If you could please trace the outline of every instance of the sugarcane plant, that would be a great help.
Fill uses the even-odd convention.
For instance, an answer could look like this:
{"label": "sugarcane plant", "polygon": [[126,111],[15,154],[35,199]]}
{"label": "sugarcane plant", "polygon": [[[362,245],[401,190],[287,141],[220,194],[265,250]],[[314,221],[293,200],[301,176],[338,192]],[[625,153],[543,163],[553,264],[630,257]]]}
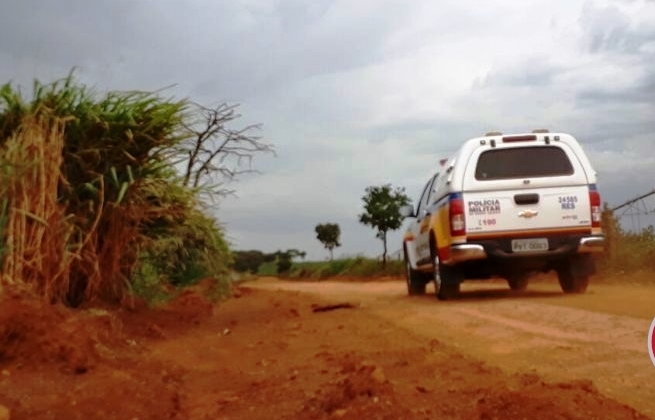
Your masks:
{"label": "sugarcane plant", "polygon": [[[189,119],[191,107],[188,101],[161,97],[158,92],[109,92],[102,96],[75,81],[72,74],[51,84],[34,83],[32,99],[26,100],[19,89],[8,83],[0,88],[0,194],[0,254],[2,273],[0,284],[28,286],[53,302],[62,302],[72,306],[97,299],[118,303],[146,271],[159,280],[185,284],[206,276],[224,276],[231,258],[221,229],[200,201],[201,183],[187,181],[202,176],[178,170],[179,162],[184,162],[193,143]],[[215,166],[203,165],[198,170],[208,171]]]}

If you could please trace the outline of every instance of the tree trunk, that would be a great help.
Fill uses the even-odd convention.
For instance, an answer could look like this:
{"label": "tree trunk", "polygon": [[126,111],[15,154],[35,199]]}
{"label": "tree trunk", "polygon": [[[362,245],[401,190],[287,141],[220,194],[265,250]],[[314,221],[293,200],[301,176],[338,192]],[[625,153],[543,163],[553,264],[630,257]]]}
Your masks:
{"label": "tree trunk", "polygon": [[329,249],[330,253],[330,261],[333,261],[333,249],[331,248]]}
{"label": "tree trunk", "polygon": [[383,248],[383,259],[382,264],[383,268],[386,268],[387,256],[387,233],[385,230],[382,234]]}

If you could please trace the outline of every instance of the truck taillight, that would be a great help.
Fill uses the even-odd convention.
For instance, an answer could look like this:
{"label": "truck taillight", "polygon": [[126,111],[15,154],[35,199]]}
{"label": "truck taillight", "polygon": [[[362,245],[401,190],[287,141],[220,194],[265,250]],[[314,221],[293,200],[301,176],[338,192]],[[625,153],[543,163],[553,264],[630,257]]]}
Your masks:
{"label": "truck taillight", "polygon": [[590,212],[591,210],[591,224],[592,228],[600,228],[601,226],[602,213],[601,210],[601,200],[599,192],[597,190],[596,185],[593,184],[589,186]]}
{"label": "truck taillight", "polygon": [[465,236],[465,225],[464,202],[461,194],[454,193],[449,196],[449,209],[450,229],[450,233],[451,237]]}

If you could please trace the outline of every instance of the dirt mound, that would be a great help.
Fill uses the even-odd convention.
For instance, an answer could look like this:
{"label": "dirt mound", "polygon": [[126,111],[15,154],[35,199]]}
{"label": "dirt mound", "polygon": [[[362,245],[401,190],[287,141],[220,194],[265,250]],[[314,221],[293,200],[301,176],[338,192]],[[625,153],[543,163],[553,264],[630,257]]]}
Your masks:
{"label": "dirt mound", "polygon": [[134,339],[160,339],[169,338],[177,334],[186,332],[191,326],[199,324],[202,320],[212,316],[214,304],[197,289],[187,289],[170,301],[152,308],[142,304],[132,305],[124,305],[124,310],[114,312],[121,320],[125,334]]}
{"label": "dirt mound", "polygon": [[581,380],[551,384],[543,382],[535,375],[524,375],[518,378],[516,385],[510,387],[500,386],[477,391],[476,414],[470,417],[485,420],[489,420],[513,418],[541,418],[545,412],[554,418],[578,420],[597,418],[606,418],[608,413],[612,413],[613,418],[648,419],[632,408],[601,395],[590,380]]}
{"label": "dirt mound", "polygon": [[213,311],[213,305],[208,299],[198,292],[193,290],[186,290],[179,295],[167,304],[162,310],[175,316],[178,321],[186,322],[195,321],[212,315]]}
{"label": "dirt mound", "polygon": [[5,296],[0,302],[0,365],[9,363],[20,364],[59,364],[63,369],[77,374],[86,372],[99,358],[112,356],[112,348],[125,344],[121,332],[121,323],[114,315],[102,310],[73,311],[59,305],[50,305],[37,298],[21,295]]}
{"label": "dirt mound", "polygon": [[370,361],[355,361],[350,354],[346,354],[340,362],[342,368],[340,372],[341,377],[316,390],[313,397],[309,398],[298,417],[301,418],[316,419],[328,417],[350,419],[359,419],[369,417],[371,413],[377,413],[375,418],[384,419],[410,417],[412,413],[397,402],[393,386],[386,377],[383,368]]}

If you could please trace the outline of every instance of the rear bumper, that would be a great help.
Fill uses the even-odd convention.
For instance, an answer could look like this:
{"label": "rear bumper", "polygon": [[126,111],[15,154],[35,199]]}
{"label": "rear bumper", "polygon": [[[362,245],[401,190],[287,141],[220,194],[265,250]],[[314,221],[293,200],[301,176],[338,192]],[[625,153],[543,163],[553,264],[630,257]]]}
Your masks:
{"label": "rear bumper", "polygon": [[450,247],[450,257],[442,262],[447,265],[452,265],[468,261],[481,260],[490,258],[509,259],[532,258],[539,258],[550,259],[580,253],[598,253],[604,251],[605,239],[604,235],[592,235],[580,237],[559,238],[550,242],[550,249],[544,252],[524,253],[517,254],[507,250],[507,246],[505,242],[509,243],[512,239],[506,239],[502,241],[483,241],[479,243],[475,243],[455,244]]}
{"label": "rear bumper", "polygon": [[485,259],[489,256],[488,255],[483,245],[477,244],[459,244],[450,246],[450,256],[447,260],[441,261],[447,265],[451,265],[466,261]]}
{"label": "rear bumper", "polygon": [[605,235],[595,235],[581,238],[578,249],[578,253],[596,253],[604,251],[605,241]]}

